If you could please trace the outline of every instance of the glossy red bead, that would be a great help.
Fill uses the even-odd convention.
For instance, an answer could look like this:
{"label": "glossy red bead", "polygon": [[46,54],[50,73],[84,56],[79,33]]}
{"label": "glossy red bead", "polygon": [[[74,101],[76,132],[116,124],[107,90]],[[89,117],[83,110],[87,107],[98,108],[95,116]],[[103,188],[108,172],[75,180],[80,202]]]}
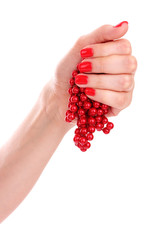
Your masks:
{"label": "glossy red bead", "polygon": [[82,94],[85,90],[85,88],[79,88],[80,92],[82,92]]}
{"label": "glossy red bead", "polygon": [[105,109],[103,110],[105,115],[106,114],[109,112],[109,109]]}
{"label": "glossy red bead", "polygon": [[81,125],[86,124],[87,121],[86,118],[82,117],[84,118],[80,118],[80,120],[79,120]]}
{"label": "glossy red bead", "polygon": [[91,143],[89,142],[88,142],[83,146],[85,149],[89,149],[91,147]]}
{"label": "glossy red bead", "polygon": [[97,113],[97,109],[93,107],[94,108],[90,108],[88,112],[88,115],[91,116],[95,116]]}
{"label": "glossy red bead", "polygon": [[66,116],[72,112],[69,110],[66,111]]}
{"label": "glossy red bead", "polygon": [[98,108],[100,107],[100,103],[96,101],[93,102],[93,107]]}
{"label": "glossy red bead", "polygon": [[106,128],[107,126],[107,129],[111,130],[114,126],[115,125],[111,122],[108,122]]}
{"label": "glossy red bead", "polygon": [[78,96],[74,95],[75,96],[71,96],[71,102],[73,103],[77,103],[79,100]]}
{"label": "glossy red bead", "polygon": [[101,131],[104,126],[102,123],[96,123],[95,128],[96,126],[97,131]]}
{"label": "glossy red bead", "polygon": [[83,152],[87,151],[87,149],[83,147],[82,147],[79,149]]}
{"label": "glossy red bead", "polygon": [[80,108],[78,111],[78,115],[81,116],[85,114],[85,113],[84,109]]}
{"label": "glossy red bead", "polygon": [[104,112],[100,107],[97,111],[98,116],[101,116],[105,113]]}
{"label": "glossy red bead", "polygon": [[77,105],[80,107],[84,106],[83,105],[83,102],[82,101],[78,101]]}
{"label": "glossy red bead", "polygon": [[73,137],[74,142],[79,142],[80,136],[79,134],[75,134],[74,139]]}
{"label": "glossy red bead", "polygon": [[77,69],[76,71],[75,69],[72,73],[72,76],[75,77],[78,73]]}
{"label": "glossy red bead", "polygon": [[69,120],[74,120],[75,118],[75,117],[74,113],[70,113],[72,114],[68,114],[68,116],[67,116]]}
{"label": "glossy red bead", "polygon": [[71,112],[77,112],[78,108],[77,105],[73,104],[71,104],[70,107]]}
{"label": "glossy red bead", "polygon": [[87,136],[87,140],[92,141],[94,137],[95,136],[91,133],[88,133]]}
{"label": "glossy red bead", "polygon": [[72,77],[69,81],[69,82],[72,87],[75,83],[74,77],[73,79]]}
{"label": "glossy red bead", "polygon": [[108,109],[110,107],[108,105],[104,104],[102,104],[101,107],[102,110]]}
{"label": "glossy red bead", "polygon": [[75,134],[80,134],[80,129],[78,128],[75,129]]}
{"label": "glossy red bead", "polygon": [[95,119],[97,123],[101,122],[102,121],[102,117],[100,116],[96,116]]}
{"label": "glossy red bead", "polygon": [[88,118],[88,123],[91,125],[95,125],[96,121],[95,118],[91,117]]}
{"label": "glossy red bead", "polygon": [[73,86],[72,91],[72,93],[77,94],[79,93],[79,88],[77,86]]}
{"label": "glossy red bead", "polygon": [[108,130],[106,126],[105,128],[102,129],[105,134],[108,134],[110,132],[109,128]]}
{"label": "glossy red bead", "polygon": [[85,108],[83,109],[90,109],[92,105],[89,101],[84,101],[83,107]]}
{"label": "glossy red bead", "polygon": [[95,131],[95,127],[94,126],[90,126],[89,125],[88,130],[90,133],[94,133]]}
{"label": "glossy red bead", "polygon": [[84,127],[80,129],[80,134],[84,134],[83,135],[87,134],[88,131],[87,128]]}
{"label": "glossy red bead", "polygon": [[107,124],[108,123],[108,119],[104,116],[102,118],[102,122],[103,124]]}
{"label": "glossy red bead", "polygon": [[87,99],[87,97],[83,92],[80,96],[80,100],[82,101],[86,101]]}
{"label": "glossy red bead", "polygon": [[85,137],[80,137],[79,140],[80,144],[83,145],[87,143],[87,138]]}
{"label": "glossy red bead", "polygon": [[68,90],[68,92],[71,96],[72,92],[72,88],[71,86]]}

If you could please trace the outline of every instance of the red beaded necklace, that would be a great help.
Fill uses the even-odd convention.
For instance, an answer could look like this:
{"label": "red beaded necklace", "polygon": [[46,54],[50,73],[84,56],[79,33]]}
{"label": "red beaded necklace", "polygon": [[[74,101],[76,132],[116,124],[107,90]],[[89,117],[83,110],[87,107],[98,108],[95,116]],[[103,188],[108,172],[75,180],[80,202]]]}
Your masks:
{"label": "red beaded necklace", "polygon": [[76,85],[75,84],[75,78],[79,71],[77,66],[77,70],[72,71],[72,77],[69,81],[70,86],[71,86],[68,91],[70,95],[69,100],[68,106],[68,110],[66,112],[66,116],[65,121],[67,122],[71,122],[75,119],[77,119],[77,127],[75,130],[75,135],[73,139],[74,142],[77,147],[83,152],[84,152],[91,147],[91,145],[89,141],[93,140],[94,136],[93,134],[95,130],[99,131],[103,131],[107,135],[114,126],[113,122],[108,122],[108,118],[104,115],[107,114],[109,110],[109,106],[90,99],[85,93],[85,88],[81,88]]}

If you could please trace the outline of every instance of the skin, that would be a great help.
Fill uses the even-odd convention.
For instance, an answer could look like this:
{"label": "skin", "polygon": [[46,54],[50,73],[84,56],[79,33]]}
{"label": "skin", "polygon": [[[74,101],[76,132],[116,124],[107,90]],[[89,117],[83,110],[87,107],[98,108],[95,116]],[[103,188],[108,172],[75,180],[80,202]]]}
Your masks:
{"label": "skin", "polygon": [[86,35],[81,36],[76,42],[73,47],[60,62],[57,67],[54,75],[46,84],[43,88],[36,102],[31,110],[22,123],[6,143],[0,149],[0,223],[10,215],[18,206],[28,194],[40,176],[43,170],[66,133],[76,124],[74,123],[67,123],[64,121],[68,103],[69,94],[68,92],[69,84],[67,80],[71,78],[71,72],[75,69],[77,64],[87,59],[82,60],[80,54],[80,50],[87,47],[92,47],[95,55],[87,60],[92,62],[92,72],[84,73],[89,76],[88,84],[78,86],[85,87],[95,88],[95,97],[87,96],[93,99],[111,106],[111,109],[107,116],[116,116],[122,110],[127,107],[131,103],[134,86],[134,76],[137,66],[137,62],[134,56],[131,55],[131,46],[129,41],[125,39],[118,39],[124,36],[128,29],[128,24],[124,23],[121,27],[115,28],[110,25],[104,25]]}

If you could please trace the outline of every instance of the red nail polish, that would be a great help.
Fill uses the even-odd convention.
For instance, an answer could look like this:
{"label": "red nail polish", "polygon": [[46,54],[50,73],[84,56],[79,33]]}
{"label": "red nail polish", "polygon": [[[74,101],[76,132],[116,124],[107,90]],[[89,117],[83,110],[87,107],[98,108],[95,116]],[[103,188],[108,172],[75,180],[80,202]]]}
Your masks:
{"label": "red nail polish", "polygon": [[85,94],[90,96],[94,96],[95,94],[95,89],[91,88],[86,88],[85,90]]}
{"label": "red nail polish", "polygon": [[80,72],[90,72],[92,69],[92,63],[90,62],[80,62],[82,63],[78,64],[78,68]]}
{"label": "red nail polish", "polygon": [[122,22],[118,24],[115,26],[114,27],[114,28],[121,27],[124,23],[128,24],[128,22],[126,21],[122,21]]}
{"label": "red nail polish", "polygon": [[88,82],[88,76],[84,75],[77,75],[75,78],[75,83],[78,84],[87,84]]}
{"label": "red nail polish", "polygon": [[82,58],[91,57],[93,56],[93,49],[91,48],[85,48],[81,50],[80,53]]}

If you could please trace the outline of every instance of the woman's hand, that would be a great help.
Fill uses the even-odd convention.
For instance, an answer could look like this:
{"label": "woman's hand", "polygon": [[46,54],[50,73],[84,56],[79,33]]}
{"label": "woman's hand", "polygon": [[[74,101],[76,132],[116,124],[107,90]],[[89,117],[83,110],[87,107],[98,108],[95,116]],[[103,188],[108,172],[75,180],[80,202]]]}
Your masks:
{"label": "woman's hand", "polygon": [[[134,87],[134,76],[137,66],[137,62],[135,57],[131,55],[131,45],[129,41],[125,39],[118,39],[123,36],[124,36],[128,29],[128,22],[124,22],[117,27],[109,25],[104,25],[92,32],[79,38],[73,47],[62,60],[58,65],[53,79],[46,86],[50,94],[47,94],[47,101],[46,110],[51,119],[55,113],[53,109],[55,100],[57,103],[58,109],[56,117],[64,124],[72,126],[74,124],[65,123],[65,113],[67,109],[69,95],[68,91],[69,87],[69,81],[72,72],[76,67],[78,63],[81,72],[76,79],[76,84],[80,87],[84,87],[89,98],[106,104],[112,107],[106,117],[112,116],[116,116],[119,112],[130,104]],[[83,53],[86,48],[90,49],[93,56],[89,57],[89,54],[85,54],[86,58],[84,59],[81,58],[80,51]],[[86,69],[82,66],[90,67],[92,69]],[[83,83],[83,78],[86,82]]]}

